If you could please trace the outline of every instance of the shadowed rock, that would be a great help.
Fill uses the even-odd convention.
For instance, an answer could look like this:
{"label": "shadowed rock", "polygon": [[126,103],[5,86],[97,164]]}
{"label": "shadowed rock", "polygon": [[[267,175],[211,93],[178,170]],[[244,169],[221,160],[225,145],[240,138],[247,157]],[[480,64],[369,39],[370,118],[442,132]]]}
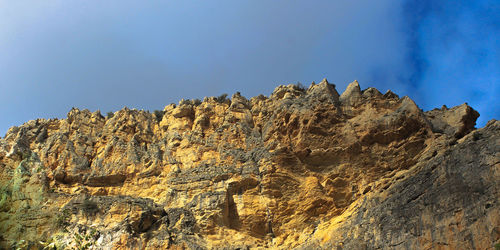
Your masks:
{"label": "shadowed rock", "polygon": [[71,244],[75,233],[84,234],[93,228],[99,231],[94,240],[100,249],[217,249],[260,248],[289,249],[422,249],[446,248],[489,249],[500,240],[499,163],[500,122],[492,120],[485,128],[474,129],[478,113],[466,104],[424,112],[407,96],[400,98],[389,90],[383,95],[374,88],[361,89],[357,81],[351,82],[341,96],[325,78],[320,84],[312,84],[307,90],[298,84],[279,85],[268,98],[262,95],[247,99],[237,92],[231,99],[208,97],[201,102],[180,101],[179,105],[172,104],[153,114],[147,111],[124,108],[105,118],[98,112],[73,108],[65,119],[38,119],[10,129],[0,143],[0,249],[17,248],[22,238],[33,248],[44,248],[38,243],[53,237],[58,244]]}
{"label": "shadowed rock", "polygon": [[436,109],[426,112],[426,115],[431,123],[433,132],[447,134],[458,138],[462,137],[471,131],[475,128],[476,121],[480,114],[465,103],[464,104],[448,109],[445,105],[440,109]]}

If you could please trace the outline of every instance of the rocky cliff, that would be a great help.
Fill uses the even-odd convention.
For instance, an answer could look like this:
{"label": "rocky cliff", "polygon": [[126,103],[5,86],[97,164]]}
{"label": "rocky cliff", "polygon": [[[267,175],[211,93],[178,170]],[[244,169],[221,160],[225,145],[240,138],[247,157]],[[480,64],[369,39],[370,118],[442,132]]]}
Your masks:
{"label": "rocky cliff", "polygon": [[72,109],[65,119],[38,119],[10,129],[0,141],[0,246],[5,249],[15,247],[34,249],[50,244],[59,248],[87,245],[97,249],[247,249],[251,248],[300,249],[492,249],[500,240],[500,121],[492,120],[482,129],[474,129],[478,113],[466,104],[424,112],[408,97],[401,98],[389,91],[384,94],[373,88],[362,90],[356,81],[350,84],[344,93],[338,94],[334,85],[324,80],[306,89],[296,85],[280,86],[268,97],[260,95],[249,100],[237,93],[230,98],[206,98],[201,102],[185,100],[154,113],[125,108],[105,118],[98,112]]}

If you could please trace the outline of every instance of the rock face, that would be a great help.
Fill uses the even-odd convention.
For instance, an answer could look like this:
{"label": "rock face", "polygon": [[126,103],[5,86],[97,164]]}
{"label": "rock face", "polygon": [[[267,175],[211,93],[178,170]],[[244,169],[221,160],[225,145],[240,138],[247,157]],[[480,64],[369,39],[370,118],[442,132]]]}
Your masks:
{"label": "rock face", "polygon": [[341,96],[326,79],[305,89],[295,85],[279,86],[269,97],[257,96],[249,100],[237,93],[230,98],[207,98],[201,103],[185,101],[153,113],[125,108],[108,117],[85,110],[71,109],[66,119],[35,120],[10,129],[0,141],[0,247],[42,248],[43,243],[69,247],[78,245],[75,235],[88,236],[85,240],[98,249],[246,249],[251,248],[308,249],[490,249],[500,241],[500,121],[491,120],[484,128],[475,130],[474,125],[479,114],[466,104],[449,109],[443,108],[424,112],[408,97],[401,98],[389,91],[384,95],[374,88],[362,90],[355,80]]}

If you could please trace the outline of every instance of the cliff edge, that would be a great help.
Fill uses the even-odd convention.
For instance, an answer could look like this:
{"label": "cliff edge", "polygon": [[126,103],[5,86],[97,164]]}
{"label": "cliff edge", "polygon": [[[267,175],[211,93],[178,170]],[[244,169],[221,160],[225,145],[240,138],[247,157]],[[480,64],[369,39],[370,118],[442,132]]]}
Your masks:
{"label": "cliff edge", "polygon": [[125,108],[105,117],[96,111],[72,109],[65,119],[38,119],[10,129],[0,143],[0,247],[6,249],[17,247],[35,249],[51,244],[58,247],[79,246],[78,238],[99,249],[248,249],[253,248],[300,249],[489,249],[500,242],[500,121],[492,120],[482,129],[474,129],[478,113],[466,104],[424,112],[408,97],[401,98],[390,91],[384,94],[373,88],[363,89],[354,81],[341,95],[326,79],[305,89],[297,85],[278,86],[269,97],[261,95],[249,100],[237,93],[231,97],[205,98],[202,102],[186,100],[153,113]]}

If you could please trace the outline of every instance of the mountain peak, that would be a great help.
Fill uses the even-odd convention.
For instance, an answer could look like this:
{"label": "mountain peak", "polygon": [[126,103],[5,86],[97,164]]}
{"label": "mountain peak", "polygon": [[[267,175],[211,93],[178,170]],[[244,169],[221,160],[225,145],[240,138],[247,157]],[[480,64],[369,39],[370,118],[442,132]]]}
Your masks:
{"label": "mountain peak", "polygon": [[[229,99],[225,96],[182,101],[155,112],[125,108],[105,117],[98,112],[72,108],[65,119],[38,119],[10,129],[5,138],[0,138],[1,230],[0,246],[7,249],[23,239],[34,245],[56,235],[57,244],[72,243],[74,233],[88,235],[95,229],[94,239],[99,248],[133,249],[186,248],[201,249],[230,247],[265,248],[361,249],[368,244],[374,248],[389,248],[398,244],[410,249],[431,248],[445,243],[450,247],[488,248],[498,239],[496,231],[500,206],[494,201],[499,197],[495,166],[500,128],[499,121],[492,121],[484,128],[476,130],[474,124],[479,114],[466,104],[455,107],[424,112],[408,97],[400,98],[390,91],[383,95],[375,88],[361,89],[357,81],[352,82],[340,96],[334,85],[325,80],[306,89],[299,84],[279,85],[269,97],[261,95],[248,99],[237,92]],[[451,234],[457,225],[461,225],[461,234]],[[466,240],[460,235],[470,235],[472,240]]]}

